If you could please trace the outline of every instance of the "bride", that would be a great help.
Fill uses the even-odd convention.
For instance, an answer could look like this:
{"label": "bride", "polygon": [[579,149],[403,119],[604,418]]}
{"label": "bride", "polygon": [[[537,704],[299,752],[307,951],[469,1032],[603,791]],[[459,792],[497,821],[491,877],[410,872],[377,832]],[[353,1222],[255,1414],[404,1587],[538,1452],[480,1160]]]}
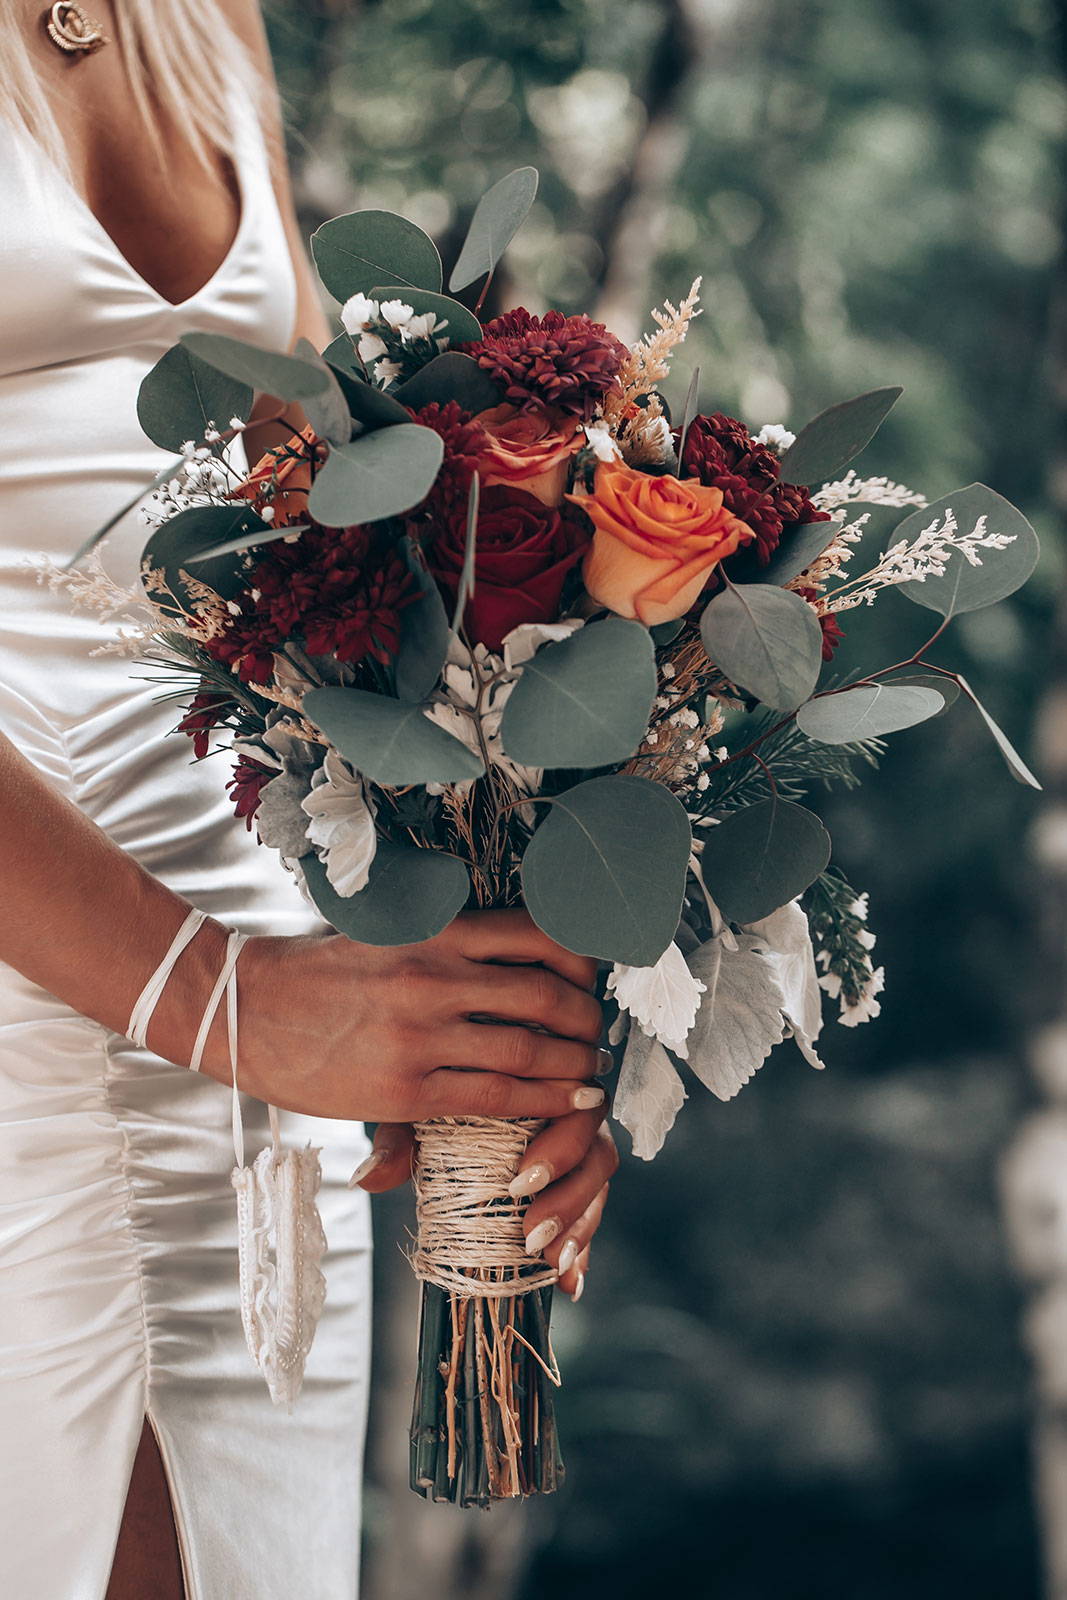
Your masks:
{"label": "bride", "polygon": [[[0,936],[0,1591],[9,1600],[283,1600],[348,1600],[357,1593],[361,1444],[368,1378],[368,1194],[406,1179],[413,1118],[481,1113],[555,1118],[529,1149],[516,1191],[534,1195],[525,1225],[577,1297],[615,1156],[603,1122],[593,964],[550,943],[522,913],[470,913],[424,946],[376,950],[324,932],[269,852],[233,821],[211,763],[188,764],[184,740],[168,736],[174,713],[112,645],[119,626],[73,608],[67,595],[40,582],[42,558],[64,564],[87,534],[152,478],[164,459],[137,426],[138,382],[186,329],[208,329],[287,349],[302,335],[321,348],[330,337],[294,221],[268,53],[255,0],[94,0],[87,6],[0,0],[0,84],[5,122],[0,198],[0,844],[4,904]],[[265,1142],[265,1100],[282,1107],[287,1142],[322,1145],[327,1301],[293,1414],[274,1408],[244,1346],[239,1310],[225,1021],[215,1019],[200,1075],[187,1069],[230,927],[255,935],[242,957],[240,1076],[251,1148]],[[173,968],[141,1049],[126,1037],[134,1002],[193,906],[209,915]],[[111,534],[102,559],[111,578],[132,585],[145,530],[133,513]],[[292,408],[283,427],[267,425],[278,404],[261,396],[246,445],[252,459],[304,420]],[[370,1154],[361,1121],[380,1125]]]}

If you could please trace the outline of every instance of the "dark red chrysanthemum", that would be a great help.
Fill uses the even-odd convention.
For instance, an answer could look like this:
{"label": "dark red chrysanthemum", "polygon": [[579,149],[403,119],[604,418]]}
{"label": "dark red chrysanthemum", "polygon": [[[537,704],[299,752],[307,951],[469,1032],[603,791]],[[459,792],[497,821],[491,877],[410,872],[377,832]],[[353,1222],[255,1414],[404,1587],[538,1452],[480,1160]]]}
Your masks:
{"label": "dark red chrysanthemum", "polygon": [[757,559],[765,566],[781,540],[783,529],[793,525],[830,520],[828,513],[816,510],[805,487],[781,481],[779,458],[772,450],[755,442],[742,422],[720,413],[696,416],[688,429],[681,465],[681,477],[697,477],[701,483],[722,490],[725,507],[748,524],[756,534]]}
{"label": "dark red chrysanthemum", "polygon": [[554,309],[537,318],[521,307],[494,319],[484,326],[482,340],[460,347],[505,389],[505,400],[520,407],[532,399],[587,419],[602,396],[610,389],[629,351],[606,327],[583,314],[569,317]]}
{"label": "dark red chrysanthemum", "polygon": [[436,523],[448,521],[459,512],[465,516],[471,481],[479,456],[485,446],[485,434],[480,424],[453,400],[442,405],[434,402],[411,414],[413,421],[438,433],[444,444],[444,457],[435,482],[426,498],[412,515],[423,516]]}
{"label": "dark red chrysanthemum", "polygon": [[247,830],[251,830],[254,817],[259,806],[262,789],[273,777],[277,776],[277,772],[246,756],[240,756],[233,772],[225,787],[230,790],[236,818],[245,818]]}
{"label": "dark red chrysanthemum", "polygon": [[196,759],[203,759],[208,753],[211,732],[225,721],[226,715],[234,705],[232,698],[223,692],[201,689],[195,696],[178,726],[178,731],[184,732],[193,739],[194,755]]}
{"label": "dark red chrysanthemum", "polygon": [[221,634],[206,643],[211,655],[231,667],[247,683],[268,683],[274,668],[274,652],[290,639],[302,640],[310,655],[332,655],[352,665],[369,656],[388,664],[399,646],[399,613],[418,596],[417,586],[402,559],[360,527],[329,529],[313,525],[291,542],[279,541],[270,547],[249,574],[248,586],[233,603],[237,608]]}
{"label": "dark red chrysanthemum", "polygon": [[[819,614],[819,620],[822,631],[822,659],[827,662],[832,659],[837,647],[845,636],[836,614],[832,613]],[[794,591],[809,603],[814,603],[817,598],[817,592],[814,588],[802,587]]]}

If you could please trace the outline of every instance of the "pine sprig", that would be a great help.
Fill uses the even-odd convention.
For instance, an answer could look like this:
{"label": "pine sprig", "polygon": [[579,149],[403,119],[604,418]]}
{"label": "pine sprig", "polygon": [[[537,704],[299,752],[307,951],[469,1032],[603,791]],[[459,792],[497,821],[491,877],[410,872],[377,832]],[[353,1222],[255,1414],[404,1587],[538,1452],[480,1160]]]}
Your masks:
{"label": "pine sprig", "polygon": [[[772,794],[771,776],[779,798],[799,802],[815,784],[828,788],[838,783],[849,791],[858,787],[864,774],[857,767],[876,769],[885,743],[877,738],[845,745],[828,745],[811,740],[791,721],[763,739],[758,748],[762,763],[748,759],[725,766],[717,773],[714,765],[704,768],[710,780],[708,789],[689,798],[686,804],[701,815],[729,813],[767,798]],[[773,727],[772,719],[766,718],[762,727]],[[761,730],[756,728],[752,740],[759,738]]]}

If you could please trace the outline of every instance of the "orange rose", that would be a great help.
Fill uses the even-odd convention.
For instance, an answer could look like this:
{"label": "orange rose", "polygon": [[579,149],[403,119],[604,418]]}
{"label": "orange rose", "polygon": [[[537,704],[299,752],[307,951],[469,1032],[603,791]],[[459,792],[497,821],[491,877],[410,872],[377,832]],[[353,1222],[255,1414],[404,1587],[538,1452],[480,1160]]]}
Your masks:
{"label": "orange rose", "polygon": [[[233,498],[246,498],[259,509],[269,503],[275,508],[274,525],[280,527],[293,525],[307,520],[307,499],[312,480],[311,462],[317,437],[309,423],[283,445],[274,447],[264,454],[245,480],[232,493]],[[263,493],[272,483],[276,487],[272,496]],[[286,454],[297,450],[300,455]]]}
{"label": "orange rose", "polygon": [[584,442],[578,418],[544,406],[519,409],[508,403],[478,413],[474,420],[480,424],[486,436],[486,444],[477,464],[483,487],[501,484],[524,490],[548,506],[558,506],[563,496],[569,460]]}
{"label": "orange rose", "polygon": [[614,460],[597,465],[593,494],[568,496],[588,515],[596,531],[582,571],[590,597],[623,617],[635,618],[650,626],[681,617],[696,601],[716,564],[755,536],[749,526],[724,508],[722,491],[702,485],[698,480],[645,474]]}

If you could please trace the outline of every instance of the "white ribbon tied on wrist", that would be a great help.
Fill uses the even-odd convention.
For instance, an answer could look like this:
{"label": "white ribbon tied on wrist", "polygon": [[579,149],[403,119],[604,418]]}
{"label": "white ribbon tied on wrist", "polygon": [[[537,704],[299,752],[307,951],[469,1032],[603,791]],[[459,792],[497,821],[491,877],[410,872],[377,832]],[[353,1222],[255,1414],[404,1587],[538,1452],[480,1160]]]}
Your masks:
{"label": "white ribbon tied on wrist", "polygon": [[[230,1177],[237,1197],[239,1278],[241,1316],[248,1350],[266,1381],[273,1403],[291,1407],[300,1393],[307,1360],[325,1301],[325,1280],[320,1266],[327,1244],[315,1197],[321,1184],[320,1150],[309,1145],[300,1150],[283,1147],[276,1107],[268,1105],[272,1141],[249,1167],[245,1165],[243,1124],[237,1080],[237,961],[248,936],[230,931],[225,958],[208,1001],[195,1043],[189,1068],[199,1072],[205,1046],[222,996],[226,996],[227,1037],[232,1080],[232,1129],[236,1164]],[[181,952],[204,920],[203,913],[192,911],[136,1003],[128,1035],[143,1046],[152,1011]]]}

